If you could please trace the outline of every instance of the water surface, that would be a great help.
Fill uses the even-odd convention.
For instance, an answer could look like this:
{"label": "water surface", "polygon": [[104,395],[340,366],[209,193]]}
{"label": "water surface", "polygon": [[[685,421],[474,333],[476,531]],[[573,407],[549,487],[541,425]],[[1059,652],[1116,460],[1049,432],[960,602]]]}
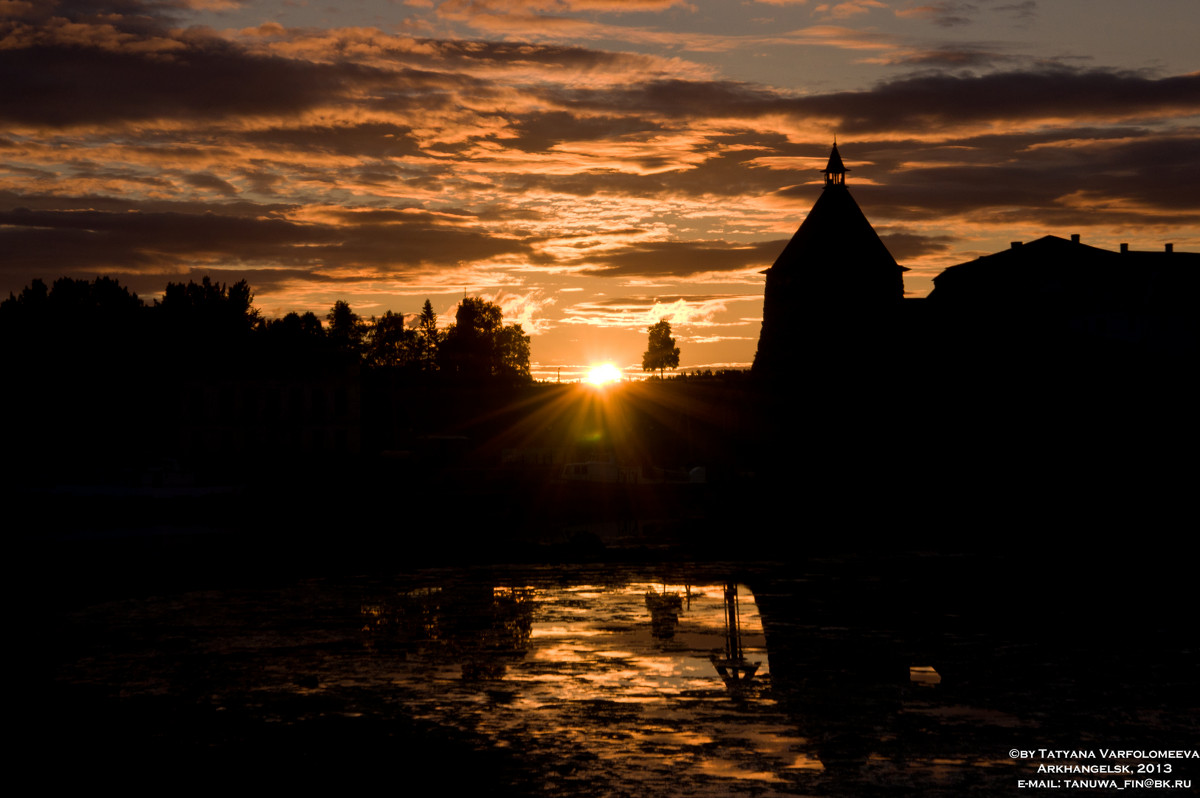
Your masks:
{"label": "water surface", "polygon": [[[1073,655],[1011,630],[966,625],[937,598],[908,613],[905,600],[846,602],[844,587],[818,573],[673,565],[663,569],[623,566],[432,569],[395,575],[299,579],[262,587],[223,587],[79,602],[62,613],[62,652],[57,671],[65,744],[88,748],[100,768],[136,782],[152,760],[210,775],[233,763],[286,778],[392,770],[410,786],[485,788],[496,794],[595,795],[800,795],[1013,793],[1030,766],[1007,757],[1011,747],[1111,745],[1149,738],[1177,748],[1194,744],[1194,686],[1176,666],[1188,653],[1141,665],[1096,659],[1097,650],[1075,641]],[[730,588],[736,588],[736,636],[728,629]],[[730,656],[750,671],[750,678],[730,679]],[[1098,678],[1079,672],[1087,661],[1102,669]]]}

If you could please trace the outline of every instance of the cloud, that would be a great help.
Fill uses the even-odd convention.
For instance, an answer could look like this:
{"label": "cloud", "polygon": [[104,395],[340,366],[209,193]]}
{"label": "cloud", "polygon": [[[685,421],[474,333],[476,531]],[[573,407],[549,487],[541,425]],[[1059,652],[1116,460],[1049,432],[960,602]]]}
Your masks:
{"label": "cloud", "polygon": [[762,293],[749,294],[667,295],[637,295],[608,299],[579,302],[563,308],[562,323],[615,328],[643,332],[651,325],[665,319],[675,328],[704,328],[739,327],[745,323],[741,320],[721,321],[720,316],[728,312],[730,304],[745,303],[761,308]]}
{"label": "cloud", "polygon": [[[924,18],[943,28],[951,28],[973,24],[981,14],[986,11],[999,13],[1021,22],[1037,17],[1038,9],[1036,0],[1025,0],[1021,2],[982,7],[979,3],[962,2],[961,0],[941,0],[941,1],[898,9],[894,13],[899,18]],[[986,3],[992,0],[981,0]]]}
{"label": "cloud", "polygon": [[1027,59],[1017,55],[1001,52],[995,46],[984,43],[959,43],[953,46],[943,46],[922,49],[914,48],[893,51],[882,57],[870,59],[872,63],[893,66],[913,67],[923,69],[948,70],[982,69],[1021,63]]}
{"label": "cloud", "polygon": [[524,293],[515,293],[511,291],[501,291],[494,295],[484,295],[484,297],[501,308],[505,324],[520,324],[527,335],[534,335],[545,333],[556,325],[544,314],[558,302],[557,298],[548,295],[541,289],[535,289]]}
{"label": "cloud", "polygon": [[932,254],[940,254],[949,251],[956,239],[949,235],[928,235],[906,231],[901,228],[877,227],[876,230],[884,244],[895,259],[902,264],[907,260]]}
{"label": "cloud", "polygon": [[666,128],[658,122],[632,115],[601,115],[581,116],[561,110],[555,111],[535,112],[514,117],[511,127],[511,134],[504,137],[504,144],[529,152],[545,152],[556,146],[569,142],[589,142],[631,136],[648,136],[663,132]]}
{"label": "cloud", "polygon": [[[889,155],[880,144],[877,165],[889,173],[882,185],[853,186],[854,194],[868,216],[945,225],[948,218],[962,219],[962,225],[987,225],[999,229],[1016,224],[1036,224],[1042,228],[1058,226],[1113,228],[1118,225],[1179,225],[1200,223],[1200,198],[1193,188],[1200,179],[1200,141],[1192,130],[1151,140],[1108,134],[1096,129],[1082,128],[1059,135],[986,136],[962,141],[954,146],[925,148],[920,142],[898,143]],[[809,194],[798,187],[782,192],[800,198]],[[1154,163],[1171,163],[1171,169],[1155,170]],[[926,247],[905,258],[934,252]],[[874,148],[868,146],[859,152],[870,157]]]}
{"label": "cloud", "polygon": [[323,222],[304,222],[275,215],[180,212],[122,212],[91,210],[34,210],[21,207],[0,213],[0,245],[6,253],[5,271],[38,273],[50,266],[60,274],[113,273],[172,274],[200,264],[213,268],[236,268],[250,263],[308,269],[323,276],[418,274],[429,267],[450,267],[509,256],[534,257],[526,243],[491,235],[471,223],[421,211],[386,213],[339,211]]}
{"label": "cloud", "polygon": [[707,273],[765,269],[787,243],[785,239],[741,245],[724,242],[694,241],[675,241],[649,242],[616,252],[608,253],[592,260],[598,261],[600,265],[589,268],[584,273],[607,277],[643,276],[648,277],[693,277]]}
{"label": "cloud", "polygon": [[610,112],[618,107],[651,119],[738,119],[749,127],[751,119],[782,115],[800,121],[822,120],[847,133],[869,134],[902,130],[935,131],[935,135],[995,122],[1026,125],[1030,122],[1087,119],[1110,122],[1156,116],[1183,117],[1200,113],[1200,73],[1159,78],[1139,74],[1101,70],[1074,70],[1060,67],[984,74],[930,74],[902,78],[880,84],[871,89],[794,97],[757,85],[727,81],[660,80],[598,90],[560,90],[546,95],[574,112]]}
{"label": "cloud", "polygon": [[12,124],[60,127],[173,118],[208,120],[235,115],[296,114],[337,97],[348,81],[362,82],[378,75],[355,65],[334,67],[249,55],[219,41],[190,44],[168,55],[114,50],[103,47],[69,45],[56,42],[0,50],[0,118]]}
{"label": "cloud", "polygon": [[947,132],[985,123],[1001,122],[1016,125],[1039,121],[1094,120],[1108,123],[1153,116],[1184,117],[1200,113],[1200,74],[1156,78],[1134,73],[1056,68],[1041,70],[1020,70],[976,76],[939,74],[910,77],[883,83],[868,91],[836,93],[794,100],[796,112],[806,111],[839,119],[839,130],[854,133],[933,129]]}
{"label": "cloud", "polygon": [[1036,17],[1038,13],[1038,4],[1037,0],[1022,0],[1022,2],[1012,3],[994,6],[994,10],[1000,12],[1005,12],[1013,18],[1020,20],[1027,20]]}
{"label": "cloud", "polygon": [[574,12],[633,13],[664,11],[676,7],[695,10],[689,0],[447,0],[438,7],[445,14],[537,12],[548,11],[559,13]]}
{"label": "cloud", "polygon": [[822,15],[835,19],[844,19],[865,14],[876,8],[887,8],[886,4],[877,0],[846,0],[845,2],[835,3],[824,3],[816,5],[813,10],[814,14]]}
{"label": "cloud", "polygon": [[365,122],[357,124],[331,125],[274,125],[267,128],[245,132],[242,136],[244,140],[261,146],[306,152],[379,158],[398,158],[421,153],[421,146],[409,127],[387,122]]}
{"label": "cloud", "polygon": [[213,191],[226,196],[234,196],[238,193],[236,188],[226,181],[210,174],[197,172],[184,175],[183,179],[187,184],[200,189]]}
{"label": "cloud", "polygon": [[980,8],[976,4],[947,0],[943,2],[939,2],[895,10],[896,17],[905,18],[925,18],[929,19],[939,26],[948,28],[971,24]]}

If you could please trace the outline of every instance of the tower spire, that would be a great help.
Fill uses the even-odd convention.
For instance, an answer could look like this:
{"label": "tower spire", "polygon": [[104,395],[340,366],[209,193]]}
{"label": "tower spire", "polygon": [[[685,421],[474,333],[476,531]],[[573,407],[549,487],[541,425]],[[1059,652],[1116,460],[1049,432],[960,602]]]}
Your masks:
{"label": "tower spire", "polygon": [[825,187],[828,188],[832,186],[845,186],[845,175],[849,170],[845,168],[838,150],[835,137],[835,141],[827,165],[823,171],[825,175]]}

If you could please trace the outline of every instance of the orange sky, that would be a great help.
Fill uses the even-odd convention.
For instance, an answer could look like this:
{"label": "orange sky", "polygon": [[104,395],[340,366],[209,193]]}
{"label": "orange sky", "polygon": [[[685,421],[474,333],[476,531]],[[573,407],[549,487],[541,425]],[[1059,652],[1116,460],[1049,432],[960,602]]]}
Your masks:
{"label": "orange sky", "polygon": [[[532,335],[535,373],[571,373],[604,359],[638,373],[648,325],[670,319],[687,369],[749,365],[761,321],[762,276],[820,192],[820,169],[837,134],[854,196],[907,273],[909,292],[922,296],[943,267],[1041,235],[1078,233],[1092,245],[1200,251],[1200,6],[1192,0],[1009,2],[598,0],[362,0],[344,3],[108,0],[0,1],[0,291],[18,291],[32,279],[111,274],[148,299],[168,283],[209,274],[220,280],[248,279],[265,314],[326,309],[343,298],[361,315],[418,312],[426,296],[446,321],[464,291],[493,299]],[[1013,291],[1030,276],[1013,274]]]}

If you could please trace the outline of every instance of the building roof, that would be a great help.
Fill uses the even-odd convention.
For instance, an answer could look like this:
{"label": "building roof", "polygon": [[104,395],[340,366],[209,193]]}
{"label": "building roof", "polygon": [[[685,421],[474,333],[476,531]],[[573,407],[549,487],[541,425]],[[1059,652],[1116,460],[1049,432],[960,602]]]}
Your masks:
{"label": "building roof", "polygon": [[1021,329],[1043,336],[1064,332],[1080,339],[1125,341],[1164,350],[1195,351],[1200,344],[1200,323],[1194,309],[1195,297],[1200,295],[1200,253],[1173,252],[1171,247],[1156,251],[1107,250],[1082,244],[1075,235],[1069,240],[1052,235],[1025,243],[1015,241],[1009,249],[950,267],[934,279],[935,288],[928,297],[929,305],[976,326],[991,327],[1011,333]]}
{"label": "building roof", "polygon": [[934,288],[929,297],[931,301],[977,304],[1035,305],[1051,302],[1056,305],[1119,306],[1172,305],[1181,302],[1192,302],[1200,285],[1200,255],[1166,250],[1117,252],[1082,244],[1075,235],[1071,240],[1049,235],[1026,243],[1014,242],[1009,249],[949,267],[934,279]]}

